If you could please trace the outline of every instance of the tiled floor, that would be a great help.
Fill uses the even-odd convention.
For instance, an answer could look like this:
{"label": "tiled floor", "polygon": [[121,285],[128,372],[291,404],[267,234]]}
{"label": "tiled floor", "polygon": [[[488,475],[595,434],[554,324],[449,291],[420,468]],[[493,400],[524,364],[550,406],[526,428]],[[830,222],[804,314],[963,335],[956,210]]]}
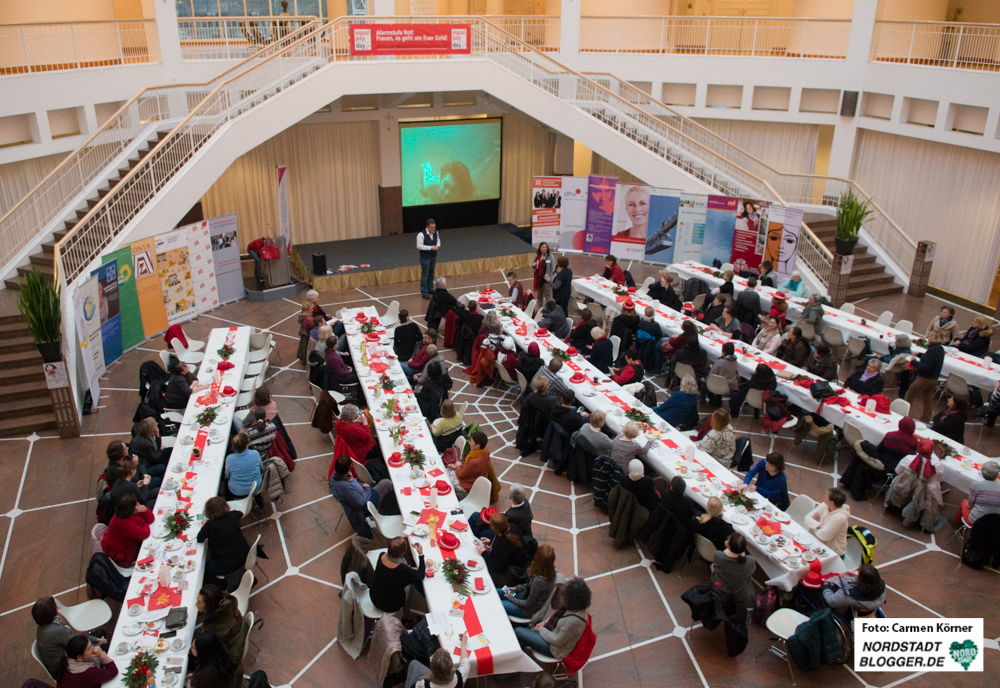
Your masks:
{"label": "tiled floor", "polygon": [[[538,464],[537,454],[520,460],[513,446],[517,417],[511,393],[470,389],[465,375],[452,363],[455,402],[471,402],[467,420],[477,420],[488,434],[496,468],[503,482],[520,482],[530,488],[537,538],[554,546],[560,571],[586,577],[591,585],[597,645],[580,683],[592,686],[773,686],[790,684],[787,666],[769,653],[753,660],[769,643],[767,632],[752,626],[749,648],[738,658],[727,658],[721,630],[689,629],[690,615],[679,597],[685,590],[708,579],[707,565],[698,560],[669,575],[654,570],[640,549],[616,550],[607,534],[607,516],[594,508],[589,491],[572,485]],[[270,557],[260,561],[263,572],[250,604],[265,625],[252,634],[245,672],[263,668],[274,685],[317,686],[376,686],[367,656],[353,662],[336,644],[340,560],[351,529],[327,491],[325,478],[331,457],[332,439],[308,425],[313,405],[301,363],[296,360],[298,304],[286,300],[265,304],[233,303],[184,326],[195,338],[203,338],[211,328],[233,323],[271,329],[279,342],[269,386],[300,455],[288,504],[271,519],[245,526],[249,539],[259,536]],[[94,523],[94,480],[105,466],[104,447],[113,437],[127,438],[137,399],[138,369],[143,361],[156,359],[163,340],[155,339],[130,352],[109,368],[96,414],[84,418],[84,437],[66,442],[50,436],[3,440],[0,448],[0,539],[4,542],[0,571],[0,686],[18,686],[28,678],[44,676],[28,652],[35,632],[28,608],[37,597],[55,593],[67,604],[84,598],[83,575],[91,553],[89,532]],[[852,503],[853,521],[866,524],[878,537],[877,562],[891,590],[884,610],[891,617],[984,616],[987,639],[1000,637],[1000,603],[997,573],[959,567],[958,541],[950,524],[933,536],[903,527],[898,512],[885,513],[874,503]],[[791,491],[821,498],[849,457],[818,469],[808,444],[800,448],[781,438],[775,446],[788,458]],[[798,686],[918,686],[942,684],[934,675],[895,673],[859,674],[838,665],[797,676]],[[417,315],[427,308],[413,283],[324,294],[322,302],[333,306],[375,303],[382,310],[394,299]],[[920,325],[941,308],[939,300],[896,296],[857,304],[873,316],[888,308]],[[497,273],[453,278],[450,287],[455,294],[489,283],[499,286]],[[979,444],[979,428],[969,427],[970,444],[993,456],[1000,452],[994,432],[988,430]],[[988,685],[982,674],[947,675],[952,687]],[[986,656],[986,676],[1000,672],[1000,652],[994,639]],[[597,259],[574,256],[571,263],[577,274],[590,274],[598,269]],[[532,677],[499,676],[482,681],[487,685],[525,686]],[[951,516],[963,495],[954,489],[946,495],[945,515]],[[654,272],[652,267],[634,265],[636,281]],[[750,420],[743,418],[737,429],[750,431]],[[959,321],[966,324],[972,315],[960,309]],[[755,445],[761,453],[766,441],[757,435]]]}

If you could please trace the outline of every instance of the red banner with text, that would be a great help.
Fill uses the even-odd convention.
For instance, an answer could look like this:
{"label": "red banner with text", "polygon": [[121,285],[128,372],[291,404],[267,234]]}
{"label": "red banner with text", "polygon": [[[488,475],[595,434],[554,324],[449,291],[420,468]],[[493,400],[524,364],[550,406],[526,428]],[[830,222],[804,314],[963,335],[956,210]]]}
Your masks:
{"label": "red banner with text", "polygon": [[432,54],[436,55],[453,54],[471,54],[471,25],[445,24],[358,24],[350,26],[350,55],[409,55]]}

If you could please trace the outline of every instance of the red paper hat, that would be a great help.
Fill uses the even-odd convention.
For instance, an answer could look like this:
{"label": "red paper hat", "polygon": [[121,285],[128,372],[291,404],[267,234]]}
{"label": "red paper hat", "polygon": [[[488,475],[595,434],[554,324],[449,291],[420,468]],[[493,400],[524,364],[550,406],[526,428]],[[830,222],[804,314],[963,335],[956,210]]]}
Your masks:
{"label": "red paper hat", "polygon": [[536,330],[536,335],[539,336],[545,336],[549,333],[548,332],[546,328],[540,328]]}
{"label": "red paper hat", "polygon": [[222,391],[224,396],[234,396],[238,393],[234,388],[230,386],[225,386]]}
{"label": "red paper hat", "polygon": [[576,372],[571,376],[570,381],[573,382],[582,382],[586,380],[586,377],[580,372]]}
{"label": "red paper hat", "polygon": [[451,488],[450,484],[444,480],[438,480],[435,484],[439,492],[448,492]]}
{"label": "red paper hat", "polygon": [[456,549],[460,544],[460,540],[454,534],[447,532],[443,532],[439,537],[441,545],[449,549]]}
{"label": "red paper hat", "polygon": [[575,347],[572,346],[568,347],[567,352],[570,356],[574,356],[578,353]]}
{"label": "red paper hat", "polygon": [[806,588],[815,589],[820,589],[822,586],[822,579],[820,575],[814,571],[811,570],[801,582],[801,585]]}
{"label": "red paper hat", "polygon": [[358,320],[363,322],[368,320],[367,316],[362,312],[356,316],[357,321]]}
{"label": "red paper hat", "polygon": [[772,297],[773,299],[786,300],[788,300],[786,296],[783,292],[779,291],[775,293],[774,293]]}
{"label": "red paper hat", "polygon": [[685,310],[693,310],[693,303],[689,302],[685,302],[682,307]]}
{"label": "red paper hat", "polygon": [[401,453],[397,451],[390,455],[389,460],[397,461],[402,459],[402,455]]}
{"label": "red paper hat", "polygon": [[381,338],[380,337],[377,333],[366,333],[365,338],[369,341],[377,341]]}
{"label": "red paper hat", "polygon": [[627,290],[628,293],[634,293],[637,291],[636,287],[628,287]]}
{"label": "red paper hat", "polygon": [[623,304],[624,309],[629,309],[631,310],[635,308],[635,306],[634,302],[630,299],[626,299],[626,300]]}

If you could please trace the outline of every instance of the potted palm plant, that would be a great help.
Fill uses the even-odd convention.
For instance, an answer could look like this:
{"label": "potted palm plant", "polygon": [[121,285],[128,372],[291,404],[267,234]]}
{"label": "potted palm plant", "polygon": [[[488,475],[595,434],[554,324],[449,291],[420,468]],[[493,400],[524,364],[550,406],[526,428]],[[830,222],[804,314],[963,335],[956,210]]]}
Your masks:
{"label": "potted palm plant", "polygon": [[53,287],[49,279],[34,267],[26,276],[17,303],[18,308],[28,325],[44,362],[48,363],[60,361],[62,357],[61,350],[61,316],[59,291]]}
{"label": "potted palm plant", "polygon": [[858,235],[865,220],[871,213],[871,198],[863,202],[850,188],[847,192],[841,194],[840,200],[837,210],[837,228],[835,240],[836,252],[842,255],[851,255],[858,240]]}

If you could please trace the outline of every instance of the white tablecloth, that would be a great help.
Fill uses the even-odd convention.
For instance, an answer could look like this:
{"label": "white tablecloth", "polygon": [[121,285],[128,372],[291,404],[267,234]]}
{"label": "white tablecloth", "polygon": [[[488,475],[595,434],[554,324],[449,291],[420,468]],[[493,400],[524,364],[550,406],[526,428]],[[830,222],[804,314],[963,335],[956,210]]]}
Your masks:
{"label": "white tablecloth", "polygon": [[[848,420],[859,429],[864,439],[875,444],[879,444],[886,433],[897,429],[902,416],[895,413],[869,415],[858,401],[858,394],[844,388],[842,395],[850,400],[851,407],[835,407],[824,405],[822,416],[841,428]],[[919,428],[917,435],[945,442],[968,453],[966,463],[950,457],[942,461],[946,482],[966,491],[973,480],[979,479],[976,464],[980,465],[989,458],[925,428]],[[749,378],[759,363],[765,363],[777,371],[819,379],[803,369],[794,367],[749,345],[737,342],[737,359],[741,376]],[[607,306],[619,307],[612,282],[596,276],[574,279],[574,286],[579,293]],[[633,296],[637,310],[642,311],[647,305],[655,308],[655,318],[666,336],[674,336],[681,332],[682,323],[687,317],[651,299]],[[820,404],[812,396],[809,390],[789,380],[778,377],[779,390],[789,397],[790,402],[810,412],[818,411]],[[701,346],[706,349],[710,359],[715,360],[722,355],[722,346],[728,339],[723,333],[707,330],[700,338]]]}
{"label": "white tablecloth", "polygon": [[[148,636],[131,636],[124,633],[127,626],[158,612],[144,612],[143,616],[136,617],[129,614],[127,601],[142,597],[147,603],[149,599],[141,594],[144,581],[152,582],[155,588],[158,568],[171,555],[177,554],[182,562],[192,560],[195,568],[184,576],[181,606],[188,609],[187,624],[177,631],[176,638],[183,640],[183,646],[176,651],[171,648],[159,655],[160,662],[156,674],[157,685],[183,686],[188,654],[195,629],[197,616],[196,599],[202,584],[206,555],[206,545],[195,542],[199,526],[197,521],[186,530],[187,542],[175,552],[165,551],[165,545],[179,540],[167,540],[155,537],[157,532],[165,533],[164,518],[179,504],[176,491],[167,491],[162,486],[154,510],[157,519],[151,526],[153,535],[144,542],[138,559],[151,555],[156,559],[152,571],[145,573],[136,570],[131,577],[127,597],[111,640],[109,653],[118,666],[120,675],[104,686],[122,686],[121,677],[135,653],[118,654],[117,648],[121,642],[132,644],[142,639],[155,645],[156,639]],[[178,480],[189,472],[197,475],[193,490],[181,494],[190,498],[189,515],[200,516],[208,499],[217,496],[224,466],[235,402],[218,404],[218,416],[223,422],[210,426],[221,430],[221,441],[206,444],[200,465],[189,466],[192,445],[181,444],[186,437],[194,438],[198,428],[192,425],[195,417],[207,407],[197,405],[197,399],[207,394],[206,390],[191,395],[164,480]],[[239,391],[247,363],[251,327],[213,329],[206,344],[206,356],[198,370],[198,383],[212,384],[215,367],[222,360],[217,352],[228,339],[236,351],[228,360],[235,365],[221,377],[221,387],[229,386]],[[169,685],[164,682],[166,663],[172,659],[179,664],[181,670]],[[186,467],[186,471],[174,471],[175,467]],[[159,633],[167,631],[161,621]],[[170,586],[179,585],[173,578]],[[179,569],[170,566],[172,572]]]}
{"label": "white tablecloth", "polygon": [[[826,327],[838,330],[843,334],[845,342],[851,337],[868,337],[873,352],[883,355],[888,354],[898,334],[907,334],[897,329],[824,305],[824,323]],[[993,365],[990,361],[962,353],[949,346],[942,370],[943,375],[954,373],[962,377],[969,384],[984,390],[988,395],[1000,379],[1000,366]],[[724,281],[707,271],[715,272],[715,270],[701,264],[689,261],[673,264],[667,268],[685,279],[697,278],[703,280],[713,288],[720,286]],[[794,322],[798,320],[806,303],[805,299],[794,298],[788,300],[787,320]],[[760,296],[762,309],[769,310],[771,305],[771,295],[779,289],[759,286],[754,289]],[[746,287],[746,278],[734,277],[733,282],[736,295]],[[912,338],[923,338],[922,330],[908,335]],[[925,348],[913,345],[914,354],[923,352]],[[925,323],[915,323],[916,328],[922,327]]]}
{"label": "white tablecloth", "polygon": [[[743,481],[705,452],[697,449],[694,464],[685,464],[683,450],[693,444],[688,436],[662,421],[647,407],[640,403],[620,386],[600,372],[581,356],[575,356],[559,371],[564,383],[573,390],[581,404],[591,411],[600,410],[607,414],[606,426],[618,433],[629,419],[620,413],[623,405],[640,410],[662,429],[658,440],[649,432],[637,438],[644,444],[650,438],[654,442],[645,461],[668,481],[676,475],[682,475],[681,468],[686,465],[687,495],[704,508],[710,496],[721,496],[719,490],[695,478],[698,467],[706,469],[725,486],[739,486]],[[755,558],[769,578],[768,583],[790,591],[810,570],[801,560],[797,567],[792,567],[778,559],[754,539],[751,529],[754,525],[750,517],[745,524],[733,522],[734,517],[738,520],[744,517],[724,501],[723,518],[745,536]],[[513,319],[501,318],[504,328],[522,350],[532,342],[538,342],[541,357],[547,363],[551,358],[553,348],[565,349],[566,345],[552,336],[536,337],[533,333],[536,327],[519,309],[507,306],[518,315]],[[782,534],[791,534],[802,544],[817,543],[799,523],[792,522],[782,525]],[[824,573],[845,571],[842,560],[832,552],[820,558]],[[750,494],[755,497],[760,507],[769,506],[776,512],[781,512],[756,492]],[[589,380],[575,384],[570,377],[576,372],[582,372]],[[518,327],[525,324],[527,331],[519,334]],[[479,294],[470,294],[465,298],[477,298]],[[493,298],[500,296],[493,292]]]}
{"label": "white tablecloth", "polygon": [[[480,672],[479,653],[470,653],[470,677],[481,675],[540,671],[538,665],[521,650],[483,560],[474,547],[471,529],[459,534],[461,545],[456,552],[460,561],[476,560],[485,567],[472,575],[473,579],[483,578],[487,593],[471,597],[473,606],[489,642],[488,649],[492,659],[492,669]],[[378,376],[361,364],[363,335],[358,333],[356,316],[362,312],[368,317],[378,316],[373,306],[360,309],[344,309],[341,313],[346,326],[350,352],[360,377],[370,412],[376,421],[376,432],[383,454],[387,458],[404,448],[394,444],[389,430],[400,423],[395,421],[386,422],[383,404],[388,398],[396,398],[399,404],[418,409],[415,397],[406,391],[409,387],[402,369],[393,354],[392,338],[380,327],[381,341],[374,345],[366,344],[369,365],[380,361],[388,365],[387,375],[397,383],[392,395],[377,389]],[[425,579],[424,590],[430,611],[448,614],[457,596],[440,571],[442,556],[439,548],[430,546],[428,538],[419,539],[411,535],[410,542],[421,542],[425,556],[436,564],[438,569],[434,577]],[[401,441],[423,451],[426,458],[424,470],[430,472],[441,471],[430,480],[448,480],[425,418],[417,410],[407,415],[403,423],[409,433]],[[410,512],[421,512],[430,506],[429,497],[422,497],[410,476],[410,466],[405,464],[400,468],[388,468],[405,525],[412,525],[416,520]],[[445,514],[447,523],[459,521],[467,524],[467,515],[449,513],[458,508],[458,499],[453,491],[438,497],[436,509]],[[466,630],[464,620],[456,617],[448,617],[453,629],[452,637],[442,634],[438,638],[442,646],[451,651],[458,643],[458,635]],[[443,523],[438,523],[439,532],[452,531]],[[402,489],[410,487],[410,495],[403,495]]]}

